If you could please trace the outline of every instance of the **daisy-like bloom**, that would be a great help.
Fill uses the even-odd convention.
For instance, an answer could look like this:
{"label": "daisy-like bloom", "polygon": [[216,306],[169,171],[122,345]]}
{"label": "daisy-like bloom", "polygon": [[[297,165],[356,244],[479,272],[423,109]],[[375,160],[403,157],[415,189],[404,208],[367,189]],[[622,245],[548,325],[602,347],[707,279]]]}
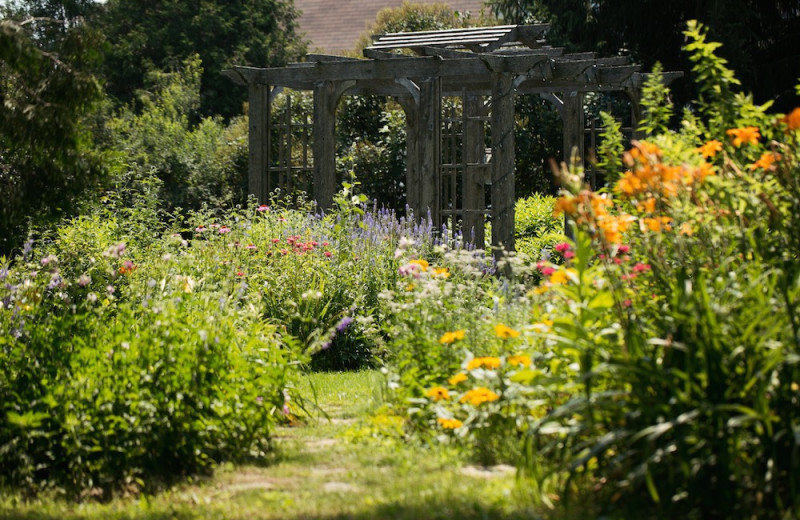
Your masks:
{"label": "daisy-like bloom", "polygon": [[455,429],[459,428],[463,425],[462,421],[455,419],[439,417],[436,421],[445,429]]}
{"label": "daisy-like bloom", "polygon": [[720,141],[716,140],[710,140],[703,145],[696,149],[702,154],[703,158],[713,158],[716,154],[722,150],[723,145]]}
{"label": "daisy-like bloom", "polygon": [[206,227],[202,225],[200,225],[195,228],[195,232],[200,233],[206,231]]}
{"label": "daisy-like bloom", "polygon": [[468,377],[464,372],[456,374],[448,379],[449,384],[454,386],[468,379]]}
{"label": "daisy-like bloom", "polygon": [[507,358],[507,362],[512,365],[521,366],[527,367],[531,365],[531,360],[530,356],[524,355],[518,354],[520,355],[512,355]]}
{"label": "daisy-like bloom", "polygon": [[520,336],[520,332],[513,329],[501,323],[494,326],[495,334],[501,339],[516,338]]}
{"label": "daisy-like bloom", "polygon": [[438,276],[441,276],[445,278],[449,278],[451,275],[448,268],[446,267],[438,267],[434,269],[434,274]]}
{"label": "daisy-like bloom", "polygon": [[450,396],[448,390],[441,386],[437,386],[428,390],[426,393],[427,396],[432,398],[435,401],[448,400]]}
{"label": "daisy-like bloom", "polygon": [[725,133],[733,139],[733,145],[736,147],[740,147],[744,144],[753,145],[757,144],[761,136],[758,128],[753,126],[737,128],[727,130]]}
{"label": "daisy-like bloom", "polygon": [[223,226],[218,229],[218,233],[221,234],[226,234],[230,232],[231,230],[230,228],[226,226]]}
{"label": "daisy-like bloom", "polygon": [[487,388],[483,387],[477,387],[467,392],[461,397],[460,402],[470,404],[473,406],[478,406],[486,402],[490,402],[498,400],[500,396]]}
{"label": "daisy-like bloom", "polygon": [[257,248],[257,246],[251,243],[249,243],[246,247],[246,249],[251,250],[256,250]]}
{"label": "daisy-like bloom", "polygon": [[422,259],[413,259],[409,261],[409,264],[414,264],[419,266],[423,272],[427,271],[429,264],[426,260]]}
{"label": "daisy-like bloom", "polygon": [[469,361],[467,365],[467,370],[473,370],[479,368],[484,367],[488,369],[494,369],[498,368],[501,364],[501,359],[497,357],[476,357]]}
{"label": "daisy-like bloom", "polygon": [[266,212],[267,212],[270,210],[269,206],[265,205],[260,205],[257,209],[257,211],[261,213]]}
{"label": "daisy-like bloom", "polygon": [[465,332],[462,328],[461,330],[457,330],[452,332],[445,332],[439,340],[440,343],[445,344],[449,344],[453,343],[457,340],[462,340],[465,336]]}

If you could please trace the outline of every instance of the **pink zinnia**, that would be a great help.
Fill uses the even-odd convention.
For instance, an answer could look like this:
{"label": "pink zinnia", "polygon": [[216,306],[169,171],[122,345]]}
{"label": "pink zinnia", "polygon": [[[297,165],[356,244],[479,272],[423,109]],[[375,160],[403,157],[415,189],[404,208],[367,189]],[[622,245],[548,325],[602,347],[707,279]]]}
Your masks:
{"label": "pink zinnia", "polygon": [[553,274],[556,270],[555,268],[548,266],[542,270],[542,274],[545,276],[549,276]]}
{"label": "pink zinnia", "polygon": [[325,253],[324,253],[326,257],[331,257],[332,255],[333,254],[329,251],[325,251]]}
{"label": "pink zinnia", "polygon": [[557,251],[560,252],[564,252],[569,250],[571,246],[567,243],[563,242],[558,244],[553,248]]}
{"label": "pink zinnia", "polygon": [[566,251],[563,253],[563,257],[566,259],[570,259],[574,257],[575,255],[576,254],[572,251]]}
{"label": "pink zinnia", "polygon": [[624,254],[629,252],[630,251],[630,247],[627,245],[620,245],[617,251]]}

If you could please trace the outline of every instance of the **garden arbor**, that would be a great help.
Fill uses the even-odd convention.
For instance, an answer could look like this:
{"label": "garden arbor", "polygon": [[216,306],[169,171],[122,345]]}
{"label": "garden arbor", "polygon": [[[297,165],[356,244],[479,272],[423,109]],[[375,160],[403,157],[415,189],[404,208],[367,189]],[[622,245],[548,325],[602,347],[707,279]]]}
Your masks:
{"label": "garden arbor", "polygon": [[[518,25],[376,35],[373,45],[364,50],[365,59],[311,54],[305,62],[278,68],[235,67],[227,75],[249,88],[249,192],[262,200],[273,190],[288,182],[294,171],[313,171],[313,197],[322,209],[330,206],[337,187],[335,168],[335,109],[342,95],[377,94],[396,98],[405,111],[407,124],[407,171],[405,181],[407,204],[418,216],[429,212],[436,226],[449,219],[460,222],[467,238],[473,232],[474,242],[482,245],[485,216],[492,218],[492,243],[513,250],[515,189],[514,94],[538,94],[555,105],[563,120],[564,153],[567,157],[575,147],[583,158],[584,128],[583,96],[585,92],[622,91],[632,98],[634,129],[637,121],[639,92],[646,76],[625,57],[598,58],[594,53],[565,54],[563,49],[547,46],[542,39],[548,25]],[[304,125],[299,152],[293,152],[291,140],[298,130],[289,117],[276,134],[271,121],[271,100],[283,87],[313,92],[313,113],[312,122]],[[460,98],[460,113],[453,110],[443,117],[443,98]],[[682,74],[675,72],[663,74],[664,81],[671,81]]]}

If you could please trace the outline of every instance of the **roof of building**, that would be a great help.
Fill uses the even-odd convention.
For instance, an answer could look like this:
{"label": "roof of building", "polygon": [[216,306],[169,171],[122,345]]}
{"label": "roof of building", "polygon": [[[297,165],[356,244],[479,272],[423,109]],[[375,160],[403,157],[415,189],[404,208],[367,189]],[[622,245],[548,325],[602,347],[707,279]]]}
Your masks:
{"label": "roof of building", "polygon": [[[360,36],[375,22],[378,12],[385,8],[395,8],[403,5],[403,0],[295,0],[294,4],[302,13],[299,22],[300,30],[310,42],[309,50],[319,52],[337,54],[353,50]],[[485,0],[414,0],[414,3],[427,4],[445,3],[456,12],[469,13],[474,17],[479,16]]]}

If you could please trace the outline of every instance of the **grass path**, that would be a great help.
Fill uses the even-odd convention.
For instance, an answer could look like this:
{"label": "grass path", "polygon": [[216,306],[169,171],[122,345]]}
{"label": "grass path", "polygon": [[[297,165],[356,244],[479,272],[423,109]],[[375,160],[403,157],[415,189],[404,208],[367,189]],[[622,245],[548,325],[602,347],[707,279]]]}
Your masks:
{"label": "grass path", "polygon": [[374,435],[375,428],[364,427],[366,412],[380,405],[380,374],[373,372],[339,374],[314,374],[304,382],[307,391],[314,389],[320,406],[330,418],[312,418],[296,426],[280,428],[275,434],[279,449],[274,463],[263,467],[223,467],[210,480],[186,484],[149,498],[120,499],[108,504],[88,504],[78,505],[43,499],[22,505],[7,497],[0,499],[0,518],[12,520],[101,519],[235,519],[239,520],[304,519],[506,519],[539,518],[518,486],[511,468],[479,468],[459,463],[454,456],[400,443]]}

